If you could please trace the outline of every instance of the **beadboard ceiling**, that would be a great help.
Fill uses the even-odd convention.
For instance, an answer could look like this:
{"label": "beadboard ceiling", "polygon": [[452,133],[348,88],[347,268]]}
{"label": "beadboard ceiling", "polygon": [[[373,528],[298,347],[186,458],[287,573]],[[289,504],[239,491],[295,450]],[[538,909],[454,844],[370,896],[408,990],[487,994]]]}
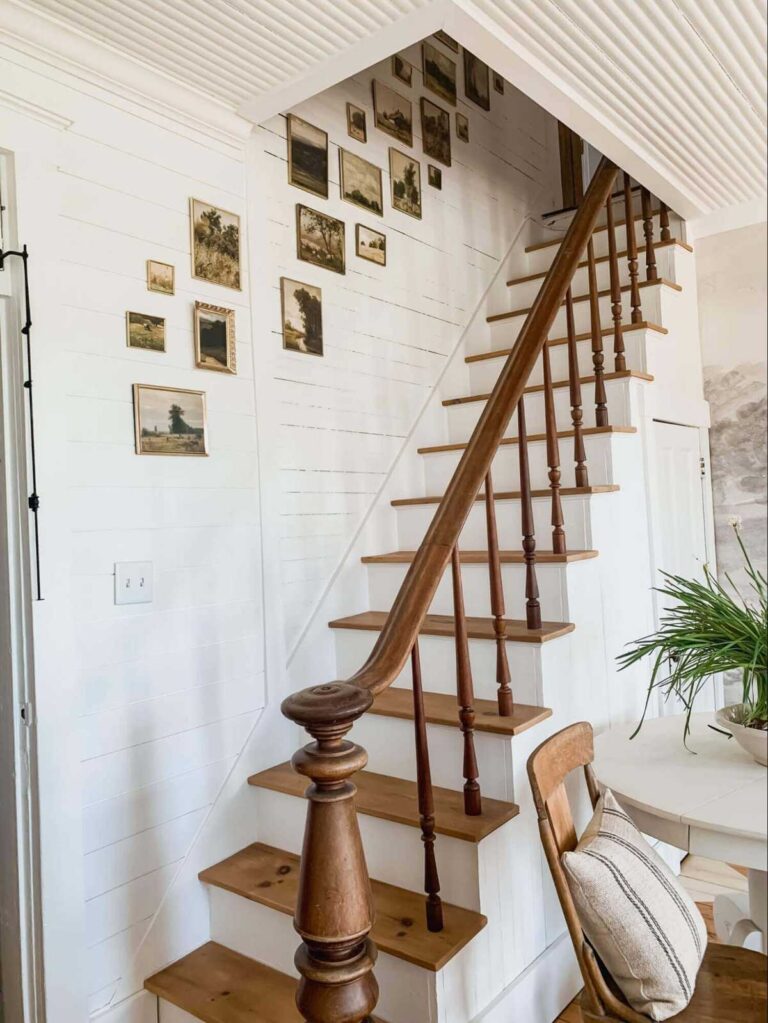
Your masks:
{"label": "beadboard ceiling", "polygon": [[[749,201],[765,194],[766,112],[766,14],[764,0],[290,0],[1,0],[0,10],[14,8],[39,15],[51,26],[61,25],[146,67],[187,90],[256,121],[285,108],[384,57],[382,48],[391,41],[390,53],[442,25],[506,73],[507,77],[620,162],[622,154],[641,154],[644,167],[659,172],[653,185],[666,181],[690,212],[709,212]],[[507,68],[501,44],[517,57]],[[586,129],[591,122],[600,126],[594,138]]]}

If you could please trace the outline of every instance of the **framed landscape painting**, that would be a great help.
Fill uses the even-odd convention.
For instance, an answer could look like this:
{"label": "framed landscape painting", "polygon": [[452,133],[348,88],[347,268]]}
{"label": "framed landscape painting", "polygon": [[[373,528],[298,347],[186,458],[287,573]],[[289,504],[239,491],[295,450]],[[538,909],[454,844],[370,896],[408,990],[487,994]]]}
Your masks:
{"label": "framed landscape painting", "polygon": [[283,342],[283,347],[287,350],[322,356],[323,352],[322,299],[321,288],[282,277],[280,281],[281,293],[281,311]]}
{"label": "framed landscape painting", "polygon": [[168,388],[144,384],[133,384],[133,394],[136,453],[143,455],[163,455],[204,456],[208,454],[206,405],[204,392],[184,389]]}
{"label": "framed landscape painting", "polygon": [[190,204],[192,263],[192,277],[241,291],[240,228],[240,219],[238,215],[192,197]]}
{"label": "framed landscape painting", "polygon": [[459,42],[451,36],[447,32],[440,30],[434,34],[436,39],[437,39],[454,52],[458,53],[459,49]]}
{"label": "framed landscape painting", "polygon": [[422,212],[420,163],[407,154],[402,153],[394,148],[390,148],[389,152],[391,187],[391,195],[393,208],[421,220]]}
{"label": "framed landscape painting", "polygon": [[235,310],[196,301],[194,312],[194,331],[196,367],[235,374],[236,367]]}
{"label": "framed landscape painting", "polygon": [[383,194],[381,169],[368,161],[349,151],[339,148],[340,180],[341,198],[378,215],[383,215]]}
{"label": "framed landscape painting", "polygon": [[288,178],[290,184],[324,198],[328,198],[328,137],[327,133],[293,114],[287,116]]}
{"label": "framed landscape painting", "polygon": [[456,63],[430,43],[422,43],[424,85],[429,89],[453,105],[457,103],[457,68]]}
{"label": "framed landscape painting", "polygon": [[382,233],[366,227],[361,224],[356,224],[356,253],[358,257],[368,260],[382,266],[386,266],[386,236]]}
{"label": "framed landscape painting", "polygon": [[373,87],[374,114],[376,127],[392,136],[401,142],[410,146],[413,144],[413,113],[411,101],[407,99],[386,85],[374,80]]}
{"label": "framed landscape painting", "polygon": [[128,311],[126,315],[127,345],[132,348],[161,352],[165,352],[165,319],[159,316]]}
{"label": "framed landscape painting", "polygon": [[465,49],[464,54],[464,80],[466,97],[486,111],[490,111],[490,73],[487,65]]}
{"label": "framed landscape painting", "polygon": [[366,114],[365,110],[349,102],[347,104],[347,127],[348,135],[359,142],[367,143],[367,133]]}
{"label": "framed landscape painting", "polygon": [[168,295],[173,295],[175,291],[175,269],[173,265],[168,264],[151,259],[146,261],[147,286],[148,290],[157,292]]}
{"label": "framed landscape painting", "polygon": [[450,116],[448,112],[435,104],[426,97],[421,97],[421,106],[422,141],[424,153],[447,166],[451,166],[451,143]]}
{"label": "framed landscape painting", "polygon": [[496,72],[492,72],[493,85],[496,92],[502,95],[504,94],[504,80],[502,76]]}
{"label": "framed landscape painting", "polygon": [[345,227],[344,222],[297,203],[297,255],[299,259],[341,274],[345,274]]}
{"label": "framed landscape painting", "polygon": [[458,138],[465,143],[469,143],[469,122],[467,117],[457,111],[456,116],[456,133]]}
{"label": "framed landscape painting", "polygon": [[392,58],[392,70],[393,76],[397,78],[410,88],[412,84],[413,66],[397,53]]}
{"label": "framed landscape painting", "polygon": [[442,171],[438,168],[428,164],[428,182],[431,187],[440,190],[442,189]]}

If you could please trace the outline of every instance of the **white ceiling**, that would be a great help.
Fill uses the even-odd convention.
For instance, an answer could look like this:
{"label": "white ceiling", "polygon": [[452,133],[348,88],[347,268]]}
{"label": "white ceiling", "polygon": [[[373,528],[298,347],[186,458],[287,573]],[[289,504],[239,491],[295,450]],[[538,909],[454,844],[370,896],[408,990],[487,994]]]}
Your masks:
{"label": "white ceiling", "polygon": [[0,11],[11,8],[39,16],[100,45],[200,96],[258,121],[351,74],[443,25],[515,83],[627,168],[633,155],[650,175],[648,185],[664,196],[664,182],[686,211],[708,212],[748,201],[765,193],[766,113],[766,10],[763,0],[0,0]]}

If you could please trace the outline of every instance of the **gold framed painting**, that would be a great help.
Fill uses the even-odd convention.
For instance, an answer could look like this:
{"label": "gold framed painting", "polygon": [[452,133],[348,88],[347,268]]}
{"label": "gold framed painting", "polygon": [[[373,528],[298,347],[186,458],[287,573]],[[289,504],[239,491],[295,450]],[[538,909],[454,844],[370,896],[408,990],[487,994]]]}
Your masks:
{"label": "gold framed painting", "polygon": [[198,199],[190,198],[190,215],[192,266],[192,274],[194,278],[237,290],[241,290],[240,221],[239,215]]}
{"label": "gold framed painting", "polygon": [[288,178],[290,184],[323,198],[328,198],[328,133],[293,114],[288,114],[287,119]]}
{"label": "gold framed painting", "polygon": [[408,87],[412,87],[413,71],[413,66],[399,54],[395,54],[392,58],[392,75]]}
{"label": "gold framed painting", "polygon": [[196,301],[194,309],[194,338],[196,367],[233,374],[237,373],[236,358],[235,314],[233,309]]}
{"label": "gold framed painting", "polygon": [[443,109],[423,95],[420,102],[421,108],[422,146],[425,154],[449,167],[451,166],[451,139],[450,116],[447,110]]}
{"label": "gold framed painting", "polygon": [[281,277],[280,281],[281,303],[281,317],[284,349],[291,351],[323,357],[322,291],[316,286]]}
{"label": "gold framed painting", "polygon": [[443,30],[439,30],[434,34],[436,39],[438,40],[454,52],[458,53],[459,49],[459,42]]}
{"label": "gold framed painting", "polygon": [[438,190],[442,190],[442,170],[432,165],[428,165],[428,182],[430,186]]}
{"label": "gold framed painting", "polygon": [[356,253],[358,257],[369,261],[381,266],[386,266],[387,258],[386,236],[382,233],[358,223],[356,227]]}
{"label": "gold framed painting", "polygon": [[456,133],[458,138],[465,143],[469,143],[469,119],[463,114],[457,111],[456,116]]}
{"label": "gold framed painting", "polygon": [[421,171],[419,162],[412,157],[393,148],[389,148],[389,154],[391,189],[391,199],[393,208],[418,219],[422,217]]}
{"label": "gold framed painting", "polygon": [[456,63],[430,43],[426,42],[422,45],[423,74],[425,87],[455,106],[457,102],[457,67]]}
{"label": "gold framed painting", "polygon": [[175,292],[175,268],[173,265],[150,259],[146,261],[147,290],[173,296]]}
{"label": "gold framed painting", "polygon": [[349,102],[346,104],[347,116],[347,132],[350,137],[362,143],[367,143],[367,134],[366,111],[362,108]]}
{"label": "gold framed painting", "polygon": [[160,352],[165,352],[166,330],[165,317],[129,311],[126,314],[126,325],[127,345],[131,348]]}
{"label": "gold framed painting", "polygon": [[374,80],[372,85],[374,109],[374,118],[375,126],[406,145],[413,146],[413,109],[411,101],[381,82]]}
{"label": "gold framed painting", "polygon": [[383,197],[382,172],[380,168],[352,152],[339,147],[340,187],[342,199],[383,217]]}
{"label": "gold framed painting", "polygon": [[345,225],[342,221],[297,203],[296,211],[297,217],[297,258],[340,274],[345,274]]}
{"label": "gold framed painting", "polygon": [[490,73],[489,68],[486,64],[465,48],[463,53],[464,61],[464,78],[465,94],[468,99],[486,111],[490,111]]}
{"label": "gold framed painting", "polygon": [[208,456],[207,417],[205,392],[145,384],[133,384],[134,418],[136,453],[141,455]]}

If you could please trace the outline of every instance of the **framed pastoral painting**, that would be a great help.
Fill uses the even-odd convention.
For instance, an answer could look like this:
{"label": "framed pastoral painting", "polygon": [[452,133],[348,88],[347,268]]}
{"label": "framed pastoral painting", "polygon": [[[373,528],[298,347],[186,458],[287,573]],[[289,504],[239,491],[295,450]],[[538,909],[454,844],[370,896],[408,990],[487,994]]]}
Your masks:
{"label": "framed pastoral painting", "polygon": [[407,86],[411,88],[413,75],[413,66],[401,56],[396,53],[392,58],[392,70],[393,76]]}
{"label": "framed pastoral painting", "polygon": [[425,97],[421,97],[422,142],[424,154],[446,165],[451,167],[451,141],[450,118],[449,113]]}
{"label": "framed pastoral painting", "polygon": [[459,42],[446,32],[442,30],[437,31],[434,37],[454,52],[459,53]]}
{"label": "framed pastoral painting", "polygon": [[236,374],[236,364],[235,310],[196,301],[194,311],[194,338],[196,367]]}
{"label": "framed pastoral painting", "polygon": [[486,111],[490,110],[490,75],[488,66],[464,48],[464,74],[465,94],[467,98]]}
{"label": "framed pastoral painting", "polygon": [[328,136],[326,132],[293,114],[287,116],[288,178],[290,184],[324,198],[328,198]]}
{"label": "framed pastoral painting", "polygon": [[345,222],[297,203],[297,257],[302,260],[341,274],[345,274]]}
{"label": "framed pastoral painting", "polygon": [[411,101],[402,96],[393,89],[382,83],[374,80],[373,85],[374,118],[376,127],[392,136],[399,141],[410,146],[413,144],[413,111]]}
{"label": "framed pastoral painting", "polygon": [[367,131],[366,114],[365,110],[349,102],[346,104],[347,114],[347,127],[348,135],[357,141],[367,143]]}
{"label": "framed pastoral painting", "polygon": [[208,452],[206,402],[204,392],[177,388],[170,388],[144,384],[133,384],[133,393],[136,454],[145,455],[206,456]]}
{"label": "framed pastoral painting", "polygon": [[422,46],[424,86],[454,106],[457,101],[457,64],[441,51],[431,44],[424,42]]}
{"label": "framed pastoral painting", "polygon": [[356,224],[356,256],[386,267],[386,237],[383,233],[369,228],[361,224]]}
{"label": "framed pastoral painting", "polygon": [[146,262],[146,268],[147,286],[148,290],[172,296],[175,292],[175,266],[154,260],[148,259]]}
{"label": "framed pastoral painting", "polygon": [[322,292],[319,287],[282,277],[280,280],[283,347],[287,350],[320,356],[323,356]]}
{"label": "framed pastoral painting", "polygon": [[133,348],[161,352],[165,351],[166,326],[164,317],[154,315],[127,311],[126,318],[127,346]]}
{"label": "framed pastoral painting", "polygon": [[428,165],[428,182],[430,186],[438,190],[442,190],[442,172],[440,168],[435,167],[432,165]]}
{"label": "framed pastoral painting", "polygon": [[192,263],[192,277],[241,291],[240,220],[238,215],[192,197],[190,204]]}
{"label": "framed pastoral painting", "polygon": [[463,114],[457,111],[456,116],[456,133],[458,138],[465,143],[469,143],[469,123],[468,118]]}
{"label": "framed pastoral painting", "polygon": [[363,158],[340,147],[339,153],[341,198],[378,215],[383,215],[383,190],[381,169]]}
{"label": "framed pastoral painting", "polygon": [[389,153],[391,188],[391,197],[393,208],[421,220],[422,212],[421,178],[419,162],[410,156],[390,147]]}

